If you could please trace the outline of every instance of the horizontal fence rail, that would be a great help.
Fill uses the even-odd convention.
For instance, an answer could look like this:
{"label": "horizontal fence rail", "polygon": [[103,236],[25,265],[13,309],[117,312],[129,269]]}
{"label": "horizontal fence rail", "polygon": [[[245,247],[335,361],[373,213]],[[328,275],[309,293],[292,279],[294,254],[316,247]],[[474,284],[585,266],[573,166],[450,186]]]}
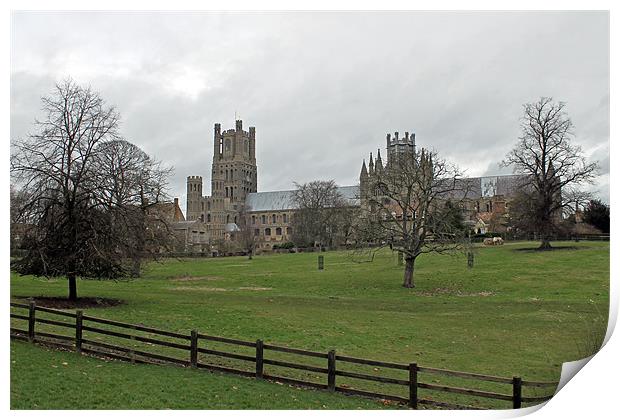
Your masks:
{"label": "horizontal fence rail", "polygon": [[[10,317],[17,322],[27,322],[25,330],[11,325],[10,334],[13,339],[55,346],[87,354],[137,363],[158,364],[162,363],[239,375],[289,384],[402,403],[416,409],[420,406],[453,409],[484,409],[489,407],[443,401],[428,397],[420,398],[418,392],[430,391],[434,395],[452,394],[485,399],[512,402],[512,408],[521,408],[523,404],[538,404],[550,399],[554,395],[532,396],[523,396],[523,388],[546,389],[557,389],[557,382],[525,381],[518,377],[510,378],[420,366],[415,363],[406,364],[373,360],[336,354],[335,349],[325,353],[265,343],[261,340],[249,341],[203,334],[194,330],[186,334],[85,315],[79,310],[72,312],[37,306],[34,301],[27,304],[11,302],[10,307],[19,310],[27,310],[27,315],[11,312]],[[512,393],[506,393],[419,381],[419,374],[434,377],[450,377],[512,387]],[[343,384],[336,385],[337,378],[347,378],[371,384],[385,384],[384,393]],[[325,382],[290,377],[278,372],[266,372],[266,366],[289,369],[319,378],[323,375]],[[278,358],[282,353],[311,358],[323,366],[310,365]],[[214,343],[240,347],[251,355],[213,348]],[[357,372],[350,365],[360,368],[371,367],[375,370],[389,369],[380,375]],[[70,331],[70,335],[40,330],[46,325]],[[150,347],[174,349],[175,355],[157,353]],[[218,361],[207,363],[200,360],[200,354],[214,357]],[[121,339],[121,344],[105,342],[106,336]],[[44,318],[47,314],[68,318],[63,320]],[[231,362],[252,367],[247,370],[239,369],[238,365],[230,366]],[[137,349],[135,342],[149,345],[148,349]],[[406,396],[392,394],[395,387],[401,390]],[[396,374],[400,372],[401,378],[390,377],[389,372]],[[151,336],[136,334],[145,332]]]}

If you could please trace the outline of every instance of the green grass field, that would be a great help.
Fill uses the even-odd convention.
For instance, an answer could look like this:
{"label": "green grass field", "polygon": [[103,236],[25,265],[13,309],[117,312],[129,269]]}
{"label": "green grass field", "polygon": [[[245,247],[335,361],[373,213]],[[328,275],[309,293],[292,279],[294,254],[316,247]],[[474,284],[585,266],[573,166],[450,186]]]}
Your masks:
{"label": "green grass field", "polygon": [[[251,262],[243,257],[212,259],[170,260],[150,265],[141,279],[128,281],[78,281],[78,293],[82,296],[99,296],[125,300],[122,306],[84,310],[90,315],[188,333],[192,328],[206,334],[251,340],[261,339],[269,343],[325,352],[331,349],[346,355],[502,376],[520,376],[527,380],[558,380],[563,362],[581,358],[593,353],[605,332],[609,300],[609,244],[595,242],[554,243],[575,248],[541,252],[520,250],[535,243],[512,243],[499,247],[477,248],[475,268],[467,270],[465,257],[430,255],[420,257],[416,265],[416,289],[408,290],[401,288],[402,267],[396,266],[396,256],[386,251],[377,255],[372,262],[355,262],[347,252],[325,252],[325,271],[317,271],[317,254],[286,254],[255,257]],[[13,274],[11,278],[12,296],[59,296],[67,293],[66,280],[23,277]],[[115,362],[98,369],[101,375],[115,375],[130,386],[132,378],[123,379],[122,371],[144,367]],[[12,356],[35,360],[42,350],[28,350],[27,344],[13,346]],[[35,407],[21,393],[12,393],[12,407]],[[13,369],[12,390],[28,386],[29,376],[22,377]],[[319,407],[328,394],[318,393],[316,406],[312,396],[295,407]],[[223,406],[245,408],[244,402],[230,398]],[[456,398],[457,402],[477,403],[482,401]],[[174,407],[196,407],[191,401]],[[465,386],[469,383],[444,381]],[[274,403],[268,407],[285,407]],[[429,377],[420,380],[438,381]]]}
{"label": "green grass field", "polygon": [[194,371],[169,366],[135,365],[80,356],[74,353],[47,349],[21,342],[11,342],[11,409],[379,409],[387,406],[373,400],[335,395],[324,391],[304,390],[288,386],[229,375]]}

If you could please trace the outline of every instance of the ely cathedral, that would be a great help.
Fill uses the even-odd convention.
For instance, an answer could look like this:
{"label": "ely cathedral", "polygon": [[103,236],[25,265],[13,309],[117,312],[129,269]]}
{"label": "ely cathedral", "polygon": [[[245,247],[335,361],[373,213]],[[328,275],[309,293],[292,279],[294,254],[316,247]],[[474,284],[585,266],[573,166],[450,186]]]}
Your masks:
{"label": "ely cathedral", "polygon": [[[238,229],[239,217],[246,216],[248,225],[259,240],[259,249],[268,251],[276,244],[290,241],[292,233],[291,222],[295,209],[292,190],[285,191],[257,192],[256,132],[255,127],[249,127],[248,131],[243,130],[242,120],[236,120],[235,128],[222,131],[219,122],[214,125],[213,150],[213,160],[211,172],[211,196],[203,196],[203,177],[190,175],[187,179],[187,191],[186,222],[194,226],[188,230],[186,241],[191,248],[205,251],[215,243],[229,239]],[[466,219],[474,232],[500,231],[501,219],[507,215],[509,202],[519,182],[518,176],[505,175],[488,177],[468,178],[467,181],[472,188],[467,197]],[[372,152],[367,166],[363,160],[359,186],[349,186],[339,187],[340,194],[353,206],[359,206],[368,192],[363,190],[375,174],[383,170],[400,156],[416,152],[415,135],[407,132],[401,138],[398,132],[386,136],[387,159],[384,166],[380,149],[373,160]]]}
{"label": "ely cathedral", "polygon": [[257,193],[257,176],[255,132],[255,127],[249,127],[249,131],[243,131],[242,120],[237,120],[235,129],[230,129],[222,132],[220,123],[216,123],[214,128],[213,159],[211,175],[211,196],[202,196],[203,181],[201,176],[191,176],[187,178],[187,195],[186,220],[199,220],[206,225],[210,241],[217,241],[225,238],[226,228],[231,229],[238,221],[239,212],[243,209],[246,199],[250,193]]}

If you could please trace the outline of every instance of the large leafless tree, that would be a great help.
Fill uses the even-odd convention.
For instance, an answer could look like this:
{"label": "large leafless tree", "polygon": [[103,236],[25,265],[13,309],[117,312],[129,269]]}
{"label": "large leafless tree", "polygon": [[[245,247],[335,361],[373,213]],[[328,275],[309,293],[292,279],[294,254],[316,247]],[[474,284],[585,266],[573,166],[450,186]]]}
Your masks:
{"label": "large leafless tree", "polygon": [[313,181],[302,184],[295,183],[296,188],[293,198],[296,208],[292,222],[293,240],[297,245],[324,246],[331,246],[336,245],[349,234],[351,222],[353,216],[351,206],[338,190],[338,187],[334,181]]}
{"label": "large leafless tree", "polygon": [[167,193],[168,179],[172,173],[172,169],[155,160],[134,144],[122,139],[118,139],[102,143],[96,152],[96,158],[99,169],[95,174],[99,188],[95,191],[97,200],[112,213],[115,220],[114,225],[118,231],[119,245],[124,247],[126,255],[133,261],[132,277],[139,277],[141,272],[141,264],[145,255],[156,256],[160,249],[173,243],[174,237],[170,228],[170,217],[162,213],[160,205],[169,198]]}
{"label": "large leafless tree", "polygon": [[521,125],[522,133],[517,144],[505,157],[503,165],[513,167],[515,172],[523,175],[527,183],[521,186],[518,207],[526,210],[518,216],[522,221],[526,221],[530,229],[537,233],[541,241],[539,249],[551,249],[550,240],[562,218],[563,210],[577,201],[584,201],[589,197],[578,188],[585,183],[591,183],[596,175],[598,167],[597,163],[588,163],[580,146],[572,144],[573,132],[573,125],[565,110],[565,102],[554,102],[552,98],[542,97],[537,102],[525,104]]}
{"label": "large leafless tree", "polygon": [[118,205],[133,202],[127,196],[134,194],[112,184],[134,173],[113,166],[110,146],[122,142],[118,133],[119,116],[113,107],[107,106],[99,94],[88,87],[81,86],[69,79],[56,85],[54,93],[42,99],[44,119],[35,121],[35,132],[25,139],[16,140],[12,143],[11,174],[15,182],[28,192],[28,200],[22,207],[29,215],[33,226],[25,243],[28,253],[13,266],[19,273],[46,276],[67,276],[70,299],[77,299],[77,278],[117,278],[129,274],[126,242],[128,235],[133,234],[121,221],[130,219],[129,213],[135,214],[135,207]]}
{"label": "large leafless tree", "polygon": [[423,150],[405,155],[389,163],[386,168],[375,172],[366,185],[361,185],[361,206],[362,216],[357,227],[358,250],[364,247],[371,252],[386,246],[403,254],[405,261],[403,287],[409,288],[415,287],[414,270],[416,259],[424,253],[445,253],[457,250],[462,247],[465,230],[462,221],[461,205],[466,198],[469,187],[467,181],[461,178],[461,174],[457,167],[438,157],[437,153]]}

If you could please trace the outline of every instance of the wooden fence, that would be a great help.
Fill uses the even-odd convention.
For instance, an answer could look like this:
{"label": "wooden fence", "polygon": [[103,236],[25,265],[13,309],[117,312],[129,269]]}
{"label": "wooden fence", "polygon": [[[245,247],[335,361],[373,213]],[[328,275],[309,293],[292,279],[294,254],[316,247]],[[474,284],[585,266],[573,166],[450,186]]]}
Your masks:
{"label": "wooden fence", "polygon": [[[72,312],[37,306],[33,301],[29,304],[11,303],[12,310],[28,310],[28,315],[10,312],[11,319],[27,321],[26,329],[10,327],[11,338],[60,347],[82,353],[122,360],[134,363],[173,364],[198,369],[222,372],[346,394],[387,400],[405,404],[414,409],[425,406],[453,409],[481,409],[490,408],[422,398],[418,394],[419,390],[424,390],[478,397],[483,399],[500,400],[511,403],[512,408],[521,408],[523,404],[536,404],[549,400],[553,395],[527,397],[522,395],[524,387],[556,389],[557,382],[524,381],[519,377],[509,378],[420,366],[415,363],[405,364],[371,360],[337,354],[333,349],[327,353],[291,348],[265,343],[261,340],[248,341],[202,334],[194,330],[189,334],[185,334],[89,316],[79,310]],[[418,377],[420,373],[510,385],[513,393],[502,393],[483,390],[421,382]],[[187,352],[187,357],[181,358],[125,347],[86,337],[87,333],[130,340]],[[337,385],[335,381],[339,378],[351,378],[383,384],[396,385],[403,388],[407,397]],[[274,366],[327,375],[323,383],[271,374],[267,366]],[[341,363],[385,368],[392,372],[405,373],[406,379],[355,372],[341,369]],[[200,363],[199,354],[210,355],[252,363],[253,369],[245,370],[213,363]],[[286,353],[320,360],[323,366],[313,366],[281,360],[276,357],[265,357],[265,349],[276,354]],[[215,349],[208,343],[221,343],[253,349],[252,355],[234,353]],[[43,331],[36,324],[50,325],[72,330],[71,336]],[[70,318],[70,322],[47,318],[42,316],[49,314]],[[158,338],[137,335],[136,332],[151,333]],[[110,330],[109,326],[118,327],[122,332]]]}

